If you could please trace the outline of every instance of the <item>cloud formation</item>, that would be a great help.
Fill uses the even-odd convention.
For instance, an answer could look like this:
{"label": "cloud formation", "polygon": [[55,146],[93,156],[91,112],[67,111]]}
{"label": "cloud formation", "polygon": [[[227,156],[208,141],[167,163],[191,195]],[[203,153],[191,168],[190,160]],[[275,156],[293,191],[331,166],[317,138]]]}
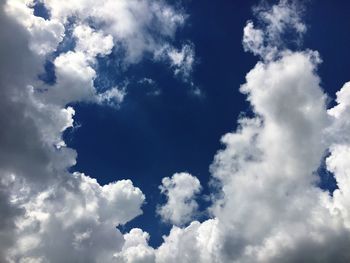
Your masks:
{"label": "cloud formation", "polygon": [[[337,94],[336,107],[327,110],[327,96],[321,88],[317,68],[321,60],[316,50],[293,51],[284,40],[284,35],[292,29],[298,43],[307,29],[301,18],[303,8],[297,2],[282,0],[274,6],[261,5],[255,8],[259,27],[249,20],[244,30],[243,47],[262,58],[247,75],[240,91],[245,94],[253,112],[253,117],[240,117],[237,130],[222,136],[223,149],[218,151],[210,168],[219,189],[209,210],[211,218],[203,222],[191,221],[198,205],[193,197],[201,190],[200,181],[188,173],[179,173],[163,180],[159,190],[168,197],[166,203],[157,210],[163,219],[175,225],[158,248],[149,246],[150,235],[137,227],[124,235],[115,227],[126,223],[141,214],[145,196],[130,180],[121,180],[102,186],[94,179],[82,173],[71,173],[67,170],[76,163],[76,152],[66,147],[61,132],[74,125],[74,109],[66,105],[74,102],[121,103],[126,91],[122,88],[114,87],[102,93],[97,91],[93,82],[97,73],[94,68],[98,56],[107,56],[116,48],[123,48],[125,54],[120,58],[125,65],[139,62],[145,53],[151,54],[156,61],[160,49],[162,59],[169,61],[176,73],[184,76],[192,70],[193,50],[191,46],[173,47],[169,41],[183,24],[187,16],[161,1],[93,1],[87,0],[71,1],[45,0],[41,1],[49,10],[50,18],[46,20],[35,16],[31,7],[36,1],[2,1],[0,11],[0,35],[7,41],[0,41],[0,52],[5,55],[0,62],[0,174],[0,262],[79,262],[163,263],[182,262],[218,263],[235,262],[350,262],[350,226],[350,179],[350,139],[348,133],[350,126],[350,86],[347,82]],[[56,81],[52,86],[37,79],[45,63],[69,32],[73,32],[74,44],[69,51],[57,54],[53,59]],[[326,155],[326,169],[334,174],[338,188],[331,195],[317,186],[318,181],[317,170]]]}
{"label": "cloud formation", "polygon": [[[14,262],[75,262],[79,261],[90,262],[113,262],[112,256],[123,242],[123,238],[118,230],[113,230],[113,226],[124,224],[142,213],[140,208],[145,199],[140,189],[134,187],[131,181],[127,180],[118,181],[107,185],[101,186],[93,179],[83,174],[75,173],[76,174],[63,176],[48,188],[35,195],[31,195],[29,200],[18,202],[25,211],[24,217],[17,219],[15,232],[16,240],[15,244],[7,253],[7,258]],[[28,199],[27,193],[15,195],[17,199]]]}
{"label": "cloud formation", "polygon": [[[292,51],[283,40],[288,30],[293,30],[298,42],[306,29],[301,17],[303,8],[296,2],[282,0],[274,6],[257,6],[255,10],[260,28],[255,28],[254,23],[249,21],[244,30],[243,44],[245,49],[262,58],[246,76],[246,83],[241,86],[240,91],[245,94],[253,112],[254,117],[240,117],[237,130],[222,137],[224,148],[217,153],[211,166],[211,172],[221,190],[210,209],[213,218],[201,223],[194,221],[184,228],[174,226],[160,247],[154,251],[156,262],[320,262],[349,262],[350,254],[347,248],[350,244],[349,213],[349,164],[350,142],[346,132],[349,128],[348,116],[349,108],[348,98],[350,87],[347,83],[337,94],[337,106],[327,110],[327,97],[320,85],[320,79],[316,72],[321,59],[317,51]],[[332,195],[318,187],[317,171],[328,151],[330,155],[326,158],[326,166],[329,171],[334,173],[338,188]]]}
{"label": "cloud formation", "polygon": [[[0,212],[0,262],[116,262],[114,255],[128,243],[116,226],[125,224],[142,213],[141,208],[145,200],[143,193],[129,180],[122,180],[101,185],[94,179],[82,173],[71,173],[67,170],[76,163],[76,151],[65,146],[62,134],[68,128],[74,126],[74,108],[66,105],[76,102],[86,102],[104,104],[118,104],[123,101],[126,92],[124,87],[112,87],[100,93],[94,86],[94,80],[98,73],[95,69],[98,57],[108,56],[116,47],[125,50],[125,55],[119,57],[121,63],[127,64],[139,62],[147,52],[152,53],[163,45],[170,46],[176,30],[181,27],[184,21],[184,15],[163,2],[143,1],[134,2],[126,1],[76,1],[72,2],[52,1],[39,1],[49,10],[49,18],[45,19],[34,15],[33,7],[38,1],[0,0],[0,38],[0,50],[2,57],[0,64],[0,121],[1,125],[0,140]],[[53,62],[55,79],[52,85],[42,82],[38,77],[44,70],[44,65],[48,60]],[[60,45],[66,38],[71,38],[73,44],[66,49],[61,50]]]}

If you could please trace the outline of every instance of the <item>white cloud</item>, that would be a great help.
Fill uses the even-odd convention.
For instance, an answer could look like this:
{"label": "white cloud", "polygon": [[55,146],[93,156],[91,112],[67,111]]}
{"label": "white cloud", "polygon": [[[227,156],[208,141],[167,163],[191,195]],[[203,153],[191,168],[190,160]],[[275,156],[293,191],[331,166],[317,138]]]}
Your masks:
{"label": "white cloud", "polygon": [[[186,16],[183,12],[172,7],[161,1],[142,0],[137,2],[124,0],[119,1],[109,0],[98,1],[80,0],[73,3],[54,0],[42,0],[41,2],[49,10],[50,18],[46,20],[40,17],[34,16],[33,7],[36,3],[30,0],[26,1],[9,0],[6,6],[6,12],[25,28],[29,33],[29,45],[33,51],[39,54],[42,60],[47,59],[52,52],[56,51],[58,44],[62,41],[66,31],[71,31],[75,40],[75,46],[73,50],[60,54],[54,61],[57,83],[53,87],[43,84],[34,86],[42,91],[48,91],[41,95],[51,103],[64,106],[71,102],[87,101],[100,103],[104,101],[111,105],[118,105],[122,100],[122,91],[116,96],[117,88],[100,95],[94,86],[94,81],[98,74],[95,70],[97,63],[96,57],[108,56],[114,48],[124,51],[120,53],[116,62],[124,66],[139,62],[145,54],[154,54],[165,48],[174,49],[171,44],[178,28],[184,24]],[[181,62],[169,65],[175,68],[176,75],[181,75],[188,78],[192,68],[193,55],[187,54],[190,50],[185,46],[181,52],[186,52]],[[74,22],[68,22],[74,16]]]}
{"label": "white cloud", "polygon": [[218,262],[218,242],[220,242],[216,219],[211,219],[201,223],[194,221],[186,228],[181,228],[174,226],[168,236],[164,238],[164,243],[156,250],[156,262],[172,263],[181,262],[187,263],[194,262],[201,262],[205,263]]}
{"label": "white cloud", "polygon": [[70,51],[59,56],[54,61],[56,77],[56,83],[53,87],[49,87],[46,92],[41,95],[46,98],[49,102],[64,106],[70,102],[83,101],[89,101],[93,100],[96,93],[93,82],[96,76],[96,72],[91,66],[87,56],[82,52],[76,52]]}
{"label": "white cloud", "polygon": [[266,31],[268,38],[268,42],[276,44],[281,44],[282,41],[281,37],[287,30],[292,29],[297,33],[297,37],[301,37],[306,31],[306,27],[302,19],[303,10],[303,6],[300,2],[296,1],[285,0],[281,0],[276,4],[270,7],[269,5],[265,6],[262,4],[255,7],[254,11],[256,15],[259,19],[266,24]]}
{"label": "white cloud", "polygon": [[31,9],[29,3],[26,5],[25,1],[8,1],[6,8],[7,13],[13,17],[27,29],[30,35],[29,40],[29,47],[35,52],[40,55],[45,56],[51,52],[55,51],[58,45],[62,40],[64,36],[64,25],[60,21],[56,19],[46,20],[40,17],[34,16],[32,7]]}
{"label": "white cloud", "polygon": [[[155,251],[157,263],[170,262],[286,262],[348,262],[350,258],[349,248],[350,242],[350,211],[349,202],[350,192],[348,188],[350,181],[350,142],[348,134],[349,105],[348,100],[350,87],[347,83],[337,94],[337,106],[327,111],[327,96],[320,86],[320,80],[316,73],[317,66],[321,61],[317,52],[310,51],[294,52],[288,50],[285,43],[280,43],[283,34],[288,27],[293,27],[299,37],[305,30],[294,3],[283,1],[269,9],[256,9],[265,25],[262,29],[255,30],[250,22],[245,29],[244,42],[246,49],[258,55],[263,59],[246,75],[246,83],[241,86],[240,91],[245,94],[254,114],[252,118],[240,117],[238,129],[221,137],[224,148],[217,153],[210,170],[221,190],[218,194],[210,210],[214,218],[201,223],[193,222],[186,228],[173,227],[161,246]],[[326,161],[327,169],[334,173],[339,188],[331,195],[317,186],[318,180],[316,173],[327,151],[331,152]]]}
{"label": "white cloud", "polygon": [[246,76],[247,82],[241,87],[241,91],[246,93],[257,117],[241,120],[241,126],[237,132],[228,134],[223,137],[225,148],[216,155],[212,170],[213,175],[222,182],[224,198],[218,200],[213,208],[214,214],[218,217],[223,234],[223,242],[228,245],[222,248],[222,261],[237,260],[248,263],[256,257],[258,262],[280,262],[281,258],[286,257],[288,262],[299,254],[300,245],[305,242],[312,246],[319,246],[318,237],[325,238],[322,229],[330,218],[326,208],[319,203],[327,194],[316,186],[317,178],[314,173],[317,169],[327,148],[323,135],[328,122],[325,103],[325,96],[319,86],[319,78],[314,74],[316,65],[313,53],[285,53],[281,59],[264,64],[259,62]]}
{"label": "white cloud", "polygon": [[337,99],[336,97],[336,102],[339,104],[332,108],[328,111],[331,116],[333,116],[338,119],[342,119],[339,117],[342,117],[342,114],[350,114],[348,113],[350,106],[350,82],[348,82],[344,84],[344,86],[336,93]]}
{"label": "white cloud", "polygon": [[75,50],[86,53],[88,56],[93,58],[99,55],[106,55],[110,54],[114,45],[113,42],[113,37],[110,35],[104,35],[103,32],[93,30],[92,28],[86,25],[79,25],[74,28],[73,35],[76,37],[77,41]]}
{"label": "white cloud", "polygon": [[195,56],[194,47],[192,43],[188,44],[184,44],[180,50],[170,46],[165,46],[159,50],[155,54],[155,60],[164,60],[169,62],[174,71],[174,75],[179,77],[183,79],[184,81],[191,82],[191,76],[195,60]]}
{"label": "white cloud", "polygon": [[172,50],[168,51],[168,55],[172,65],[175,69],[175,75],[181,75],[185,78],[188,78],[191,73],[194,60],[194,54],[193,47],[189,45],[184,45],[181,50],[182,51]]}
{"label": "white cloud", "polygon": [[331,117],[334,123],[328,128],[327,133],[329,137],[329,140],[341,143],[350,143],[350,136],[348,132],[350,125],[350,105],[349,101],[350,97],[350,82],[348,82],[336,93],[337,97],[336,100],[337,104],[336,106],[328,110],[328,113]]}
{"label": "white cloud", "polygon": [[244,29],[243,44],[245,51],[251,51],[253,54],[258,55],[265,60],[274,60],[282,47],[283,50],[287,45],[284,40],[287,30],[289,34],[293,33],[295,36],[294,40],[297,44],[301,42],[301,38],[306,31],[306,27],[301,18],[303,7],[298,1],[281,0],[277,4],[272,6],[261,4],[254,8],[254,12],[261,28],[256,29],[252,21],[248,21],[248,22]]}
{"label": "white cloud", "polygon": [[[175,10],[161,2],[99,1],[86,0],[65,2],[54,0],[44,1],[52,15],[50,21],[34,18],[32,12],[19,1],[11,0],[4,11],[4,1],[0,1],[0,35],[7,41],[0,41],[0,50],[4,55],[0,63],[0,174],[0,262],[158,262],[218,262],[350,262],[350,220],[349,161],[350,156],[349,123],[349,85],[345,84],[337,94],[337,106],[327,111],[326,96],[320,87],[316,69],[320,62],[319,55],[314,51],[293,52],[287,49],[287,43],[281,43],[285,30],[291,27],[299,38],[306,29],[299,16],[299,7],[291,2],[283,1],[269,9],[265,7],[255,9],[264,25],[256,30],[251,22],[247,24],[243,41],[246,49],[261,56],[262,60],[246,75],[246,82],[240,89],[247,97],[254,114],[252,118],[239,118],[239,129],[222,137],[224,148],[216,154],[211,171],[221,190],[210,209],[213,218],[202,222],[193,221],[186,227],[173,226],[169,235],[164,237],[164,242],[156,249],[148,246],[149,235],[138,228],[123,235],[115,227],[131,220],[142,213],[141,208],[145,198],[141,191],[128,180],[122,180],[102,186],[94,179],[81,173],[70,174],[67,170],[76,162],[76,152],[64,146],[62,132],[73,125],[74,109],[65,105],[75,101],[122,100],[124,95],[118,87],[99,95],[93,86],[95,56],[109,53],[113,45],[122,44],[126,49],[125,63],[136,63],[144,52],[155,53],[170,44],[157,41],[148,30],[154,26],[164,38],[171,37],[184,20],[184,15],[177,15]],[[163,180],[161,190],[167,197],[167,203],[158,210],[164,220],[181,225],[192,219],[198,205],[193,198],[201,189],[198,178],[182,173]],[[56,48],[62,36],[62,27],[73,14],[78,18],[80,28],[76,29],[77,45],[74,50],[60,55],[54,60],[57,82],[53,87],[38,86],[37,75],[42,69],[43,57]],[[331,195],[317,187],[317,178],[315,174],[327,149],[330,153],[326,160],[327,169],[334,173],[339,188]],[[169,49],[167,55],[175,69],[186,65],[186,51]],[[107,22],[100,30],[87,27],[88,17],[97,22]],[[104,42],[102,46],[95,45],[100,41]]]}
{"label": "white cloud", "polygon": [[126,96],[125,88],[112,87],[114,88],[110,89],[103,93],[101,93],[97,95],[97,99],[98,103],[104,104],[106,103],[112,105],[116,103],[118,105],[123,101],[125,96]]}
{"label": "white cloud", "polygon": [[[153,35],[147,33],[146,27],[155,26],[165,38],[171,38],[182,21],[182,16],[163,3],[149,4],[148,0],[143,2],[143,8],[151,7],[151,16],[148,20],[136,19],[129,8],[137,9],[139,13],[148,16],[149,12],[128,1],[124,1],[119,11],[126,13],[129,20],[118,20],[117,28],[128,27],[128,22],[137,24],[119,39],[115,39],[115,31],[104,28],[97,29],[87,26],[88,17],[83,15],[86,10],[102,15],[94,22],[105,22],[103,12],[114,12],[108,9],[107,2],[113,6],[112,1],[106,1],[101,6],[95,1],[76,1],[72,2],[52,1],[42,2],[50,9],[51,17],[47,20],[34,16],[32,8],[33,1],[0,0],[0,34],[3,41],[0,41],[0,50],[2,57],[0,64],[0,146],[0,208],[1,212],[0,225],[0,262],[7,262],[99,262],[115,262],[113,255],[122,249],[125,242],[123,235],[115,227],[126,223],[142,213],[141,207],[146,199],[141,191],[128,180],[122,180],[102,186],[94,179],[81,173],[70,174],[67,170],[76,163],[76,152],[65,145],[62,134],[67,128],[74,126],[74,108],[65,106],[71,102],[82,101],[105,103],[120,103],[125,95],[125,90],[116,87],[99,94],[92,84],[97,74],[94,68],[97,56],[108,55],[116,43],[122,43],[128,51],[125,63],[137,62],[145,52],[152,52],[155,46],[151,45]],[[67,25],[67,18],[75,12],[77,16],[76,24],[71,25],[76,42],[74,50],[59,54],[54,60],[56,82],[52,87],[40,82],[37,77],[43,71],[45,59],[51,59],[51,53],[56,51],[58,44],[62,41]],[[145,40],[148,48],[132,49]],[[73,8],[60,9],[69,4]],[[74,8],[84,11],[79,14]],[[156,45],[162,45],[165,39]]]}
{"label": "white cloud", "polygon": [[[91,21],[101,26],[102,31],[113,36],[114,44],[122,45],[127,50],[126,63],[136,63],[141,59],[144,52],[149,52],[153,53],[161,47],[164,38],[171,38],[175,35],[177,28],[183,24],[185,19],[185,15],[162,2],[145,0],[137,1],[131,1],[123,0],[119,1],[107,0],[100,1],[82,0],[71,2],[64,2],[57,0],[45,0],[43,2],[50,11],[53,19],[65,22],[69,17],[73,16],[80,21]],[[159,41],[155,35],[158,35]]]}
{"label": "white cloud", "polygon": [[63,106],[71,102],[78,102],[82,101],[91,102],[95,102],[101,104],[114,105],[118,106],[123,101],[126,94],[126,89],[124,88],[112,87],[104,92],[98,93],[97,92],[94,86],[94,81],[97,74],[93,67],[95,63],[95,56],[101,52],[110,52],[104,47],[99,51],[92,46],[88,47],[78,47],[78,51],[71,51],[62,54],[56,58],[54,62],[56,73],[56,84],[52,87],[48,87],[46,92],[41,94],[43,99],[49,102]]}
{"label": "white cloud", "polygon": [[264,44],[264,34],[262,30],[256,29],[255,30],[253,22],[249,21],[246,25],[243,32],[244,32],[243,37],[243,42],[244,50],[247,51],[251,51],[254,55],[258,55],[263,53],[264,52],[263,48]]}
{"label": "white cloud", "polygon": [[149,235],[147,232],[144,232],[140,229],[132,229],[130,232],[124,235],[125,242],[123,246],[122,250],[114,255],[116,262],[125,263],[151,263],[155,262],[155,256],[154,249],[148,245]]}
{"label": "white cloud", "polygon": [[16,197],[19,206],[25,210],[25,216],[16,220],[17,229],[15,233],[16,239],[15,246],[7,252],[7,257],[10,262],[19,262],[24,255],[34,261],[41,258],[46,262],[74,262],[82,260],[86,262],[113,262],[113,255],[123,241],[121,234],[114,227],[125,223],[142,213],[140,207],[145,199],[140,189],[134,187],[131,181],[124,180],[102,186],[98,184],[96,180],[82,174],[76,173],[75,174],[62,176],[61,180],[56,182],[47,189],[34,195],[30,199],[22,203],[26,198],[19,193]]}
{"label": "white cloud", "polygon": [[349,185],[350,181],[350,168],[349,164],[350,152],[350,137],[348,132],[350,127],[350,123],[349,119],[350,115],[350,104],[348,99],[350,94],[350,84],[348,81],[337,93],[337,105],[329,110],[328,112],[332,119],[332,124],[327,133],[332,144],[330,148],[330,156],[326,159],[327,169],[334,173],[338,188],[333,194],[333,203],[329,204],[332,213],[334,217],[339,217],[339,220],[343,222],[349,232],[350,226],[350,213],[348,203],[350,199]]}
{"label": "white cloud", "polygon": [[195,200],[196,194],[200,193],[201,187],[199,180],[195,177],[187,173],[175,173],[171,178],[167,177],[162,179],[162,184],[160,187],[161,193],[165,195],[167,199],[166,203],[163,205],[158,207],[157,212],[161,217],[163,221],[178,225],[182,225],[187,223],[192,220],[197,212],[198,206],[197,202]]}
{"label": "white cloud", "polygon": [[217,226],[219,222],[215,219],[210,219],[202,223],[195,221],[185,228],[173,226],[168,236],[164,237],[164,241],[159,248],[154,249],[148,245],[149,234],[139,229],[133,229],[128,233],[124,235],[125,241],[122,251],[115,255],[117,262],[128,263],[170,263],[185,262],[183,263],[200,262],[207,263],[218,262],[218,248],[219,234]]}

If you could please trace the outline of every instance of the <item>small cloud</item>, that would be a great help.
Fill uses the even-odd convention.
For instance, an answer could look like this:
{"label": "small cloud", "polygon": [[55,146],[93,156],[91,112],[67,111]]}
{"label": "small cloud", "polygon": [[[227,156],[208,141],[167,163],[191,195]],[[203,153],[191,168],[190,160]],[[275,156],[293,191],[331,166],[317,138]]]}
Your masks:
{"label": "small cloud", "polygon": [[161,90],[157,87],[157,83],[152,79],[150,78],[146,78],[146,77],[138,81],[138,84],[140,84],[147,87],[150,90],[147,93],[148,95],[153,96],[159,96],[161,94]]}
{"label": "small cloud", "polygon": [[114,87],[102,93],[96,95],[96,99],[99,104],[105,104],[113,106],[117,106],[122,103],[127,93],[126,92],[125,88],[122,88]]}
{"label": "small cloud", "polygon": [[146,78],[146,77],[138,81],[139,84],[143,84],[154,85],[157,83],[152,79],[150,78]]}
{"label": "small cloud", "polygon": [[191,42],[183,45],[181,49],[177,49],[173,47],[167,46],[162,49],[154,55],[156,60],[164,60],[169,62],[171,68],[173,69],[174,75],[180,78],[185,82],[190,82],[192,78],[193,67],[195,62],[195,55],[194,46]]}
{"label": "small cloud", "polygon": [[173,224],[179,225],[183,225],[191,221],[194,217],[197,212],[198,206],[197,202],[195,200],[196,195],[201,191],[201,186],[199,180],[194,176],[188,173],[175,173],[171,178],[167,177],[162,179],[162,184],[159,188],[162,194],[166,195],[167,200],[166,204],[158,207],[157,212],[161,217],[164,222],[169,222]]}
{"label": "small cloud", "polygon": [[205,96],[205,95],[202,89],[200,89],[197,85],[196,87],[192,81],[191,84],[192,87],[190,91],[193,96],[200,98],[204,98]]}

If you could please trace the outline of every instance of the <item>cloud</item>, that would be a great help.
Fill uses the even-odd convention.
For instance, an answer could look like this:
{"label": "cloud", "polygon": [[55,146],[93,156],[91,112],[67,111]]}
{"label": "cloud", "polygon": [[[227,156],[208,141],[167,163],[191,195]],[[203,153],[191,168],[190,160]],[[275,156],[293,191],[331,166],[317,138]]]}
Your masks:
{"label": "cloud", "polygon": [[[73,113],[71,110],[43,104],[36,100],[31,85],[41,69],[42,58],[40,54],[36,55],[31,46],[31,34],[15,21],[4,9],[5,2],[0,1],[0,35],[4,41],[0,41],[0,50],[3,55],[0,64],[0,91],[1,95],[0,112],[1,133],[0,138],[1,149],[0,154],[0,171],[1,175],[0,192],[2,216],[0,220],[0,262],[7,262],[8,251],[16,241],[16,219],[25,215],[25,210],[16,204],[16,193],[22,192],[29,188],[37,189],[46,186],[53,178],[57,170],[64,170],[75,162],[75,151],[65,148],[59,151],[55,149],[54,145],[60,142],[62,129],[71,125],[71,117]],[[21,177],[27,185],[26,189],[14,184],[14,180],[21,181]]]}
{"label": "cloud", "polygon": [[191,82],[191,76],[193,69],[195,58],[194,45],[191,43],[182,45],[181,49],[177,49],[173,47],[169,46],[165,46],[157,52],[155,54],[155,60],[164,60],[169,62],[171,67],[174,71],[174,75],[179,77],[186,82]]}
{"label": "cloud", "polygon": [[145,199],[140,189],[134,187],[131,181],[127,180],[118,181],[107,185],[101,186],[93,179],[83,174],[76,173],[72,175],[61,176],[61,180],[56,182],[48,188],[30,197],[30,199],[22,203],[22,199],[26,199],[28,195],[17,194],[16,199],[19,207],[25,210],[25,217],[16,219],[16,241],[14,247],[7,252],[7,256],[10,261],[17,262],[24,260],[36,262],[74,262],[82,260],[86,262],[95,262],[100,261],[113,262],[112,256],[124,241],[120,232],[113,227],[127,222],[143,212],[139,209]]}
{"label": "cloud", "polygon": [[144,232],[140,229],[133,228],[129,233],[124,235],[125,242],[123,246],[122,250],[114,255],[116,262],[125,263],[150,263],[155,262],[155,256],[154,249],[148,245],[149,235],[147,232]]}
{"label": "cloud", "polygon": [[104,35],[103,32],[93,30],[92,28],[86,25],[79,25],[74,28],[73,34],[75,38],[76,36],[77,41],[76,46],[76,51],[80,51],[86,53],[90,57],[95,57],[100,54],[107,55],[111,53],[113,46],[113,37],[110,35]]}
{"label": "cloud", "polygon": [[[253,112],[253,117],[240,117],[237,131],[225,134],[222,138],[223,149],[218,151],[210,168],[213,178],[220,190],[209,209],[213,218],[201,223],[195,221],[185,228],[174,226],[162,244],[155,252],[155,262],[302,262],[349,262],[350,254],[347,248],[350,244],[349,197],[349,175],[350,141],[347,135],[349,127],[348,117],[349,109],[348,99],[350,87],[347,83],[337,94],[337,106],[327,110],[327,97],[320,85],[320,79],[316,72],[321,59],[318,53],[310,50],[302,51],[293,51],[288,48],[288,42],[283,42],[283,35],[289,30],[294,30],[298,42],[306,29],[300,17],[302,8],[295,2],[282,0],[272,7],[262,6],[256,7],[255,11],[263,26],[257,30],[252,22],[248,22],[244,32],[243,43],[246,49],[262,58],[246,76],[246,81],[239,90],[245,94]],[[327,169],[334,174],[338,188],[331,195],[318,187],[317,171],[327,151],[331,153],[326,159]]]}
{"label": "cloud", "polygon": [[56,19],[66,24],[68,18],[73,17],[79,21],[92,23],[99,26],[101,31],[113,36],[114,44],[120,45],[126,49],[126,56],[125,61],[128,63],[136,63],[141,59],[144,52],[154,52],[162,46],[165,39],[174,37],[177,29],[183,25],[186,17],[182,12],[167,5],[162,1],[153,1],[143,0],[135,2],[124,0],[120,1],[106,0],[101,1],[81,0],[75,1],[71,3],[54,0],[47,0],[42,1],[49,10],[51,15],[51,19]]}
{"label": "cloud", "polygon": [[[257,258],[257,262],[279,262],[290,253],[285,262],[295,262],[289,258],[300,254],[298,250],[306,247],[299,247],[304,242],[320,248],[319,240],[326,238],[322,229],[330,218],[326,208],[320,204],[320,200],[329,195],[317,187],[317,178],[315,173],[327,148],[323,135],[328,123],[325,101],[326,97],[319,86],[319,78],[314,74],[317,60],[313,52],[296,52],[286,53],[280,59],[266,64],[260,62],[246,75],[246,83],[241,86],[241,92],[246,93],[256,115],[253,119],[242,119],[239,130],[235,133],[226,134],[222,140],[226,148],[218,153],[211,168],[213,175],[219,179],[223,186],[223,199],[219,199],[212,209],[218,218],[223,236],[222,256],[224,261],[234,259],[248,262]],[[310,262],[318,262],[311,257],[314,252],[310,250]]]}
{"label": "cloud", "polygon": [[207,263],[214,262],[218,262],[217,256],[219,256],[217,248],[218,243],[217,219],[210,219],[202,223],[194,221],[186,228],[181,228],[174,226],[168,236],[164,238],[164,243],[156,250],[156,262],[166,262],[173,263],[181,261],[185,263],[196,262],[203,262]]}
{"label": "cloud", "polygon": [[[123,234],[115,227],[126,223],[141,214],[145,196],[130,180],[121,180],[102,186],[94,179],[82,173],[69,173],[69,168],[76,163],[76,152],[66,147],[62,138],[62,131],[74,125],[74,109],[66,105],[78,101],[108,103],[113,99],[120,103],[125,95],[122,89],[115,87],[102,93],[97,92],[94,86],[96,57],[108,55],[119,43],[126,53],[121,59],[126,64],[139,62],[146,52],[156,56],[156,51],[163,50],[175,71],[192,68],[191,48],[174,49],[168,42],[184,22],[185,16],[163,2],[137,1],[67,1],[47,0],[43,2],[50,12],[50,20],[35,18],[29,6],[34,1],[0,1],[0,34],[5,41],[0,41],[0,51],[4,55],[0,63],[0,175],[0,262],[7,262],[142,262],[218,262],[350,262],[350,256],[349,165],[350,152],[349,123],[349,83],[345,84],[337,94],[337,106],[327,110],[327,96],[320,86],[320,79],[316,72],[321,59],[316,51],[292,51],[284,41],[284,34],[292,30],[298,43],[306,29],[300,17],[301,7],[294,2],[282,0],[274,6],[261,6],[254,8],[261,27],[257,28],[249,21],[244,31],[243,44],[246,49],[262,58],[247,75],[240,91],[245,94],[253,112],[253,116],[239,118],[237,130],[222,136],[223,147],[215,156],[210,169],[219,189],[210,208],[211,218],[203,222],[192,221],[198,205],[194,198],[201,188],[198,179],[184,172],[163,180],[160,189],[167,197],[167,202],[157,210],[163,219],[175,225],[158,248],[153,248],[148,244],[149,234],[137,228]],[[72,50],[57,55],[54,59],[56,83],[50,86],[37,80],[45,61],[63,38],[72,17],[76,20],[72,28],[76,43]],[[338,189],[331,195],[317,186],[318,179],[316,172],[327,151],[326,168],[334,174]]]}
{"label": "cloud", "polygon": [[[82,173],[72,173],[68,171],[76,162],[76,151],[65,146],[62,134],[67,128],[74,127],[74,108],[66,105],[79,101],[106,104],[121,103],[126,93],[125,89],[116,86],[102,92],[97,91],[93,83],[98,73],[95,69],[97,56],[108,56],[117,43],[127,50],[126,55],[119,59],[125,63],[135,63],[140,60],[146,52],[153,52],[157,47],[167,43],[174,35],[177,28],[183,23],[181,13],[177,14],[173,8],[162,2],[152,4],[146,0],[137,5],[128,1],[106,1],[98,3],[94,1],[75,1],[70,3],[59,1],[41,1],[49,10],[50,16],[47,20],[35,16],[32,7],[36,1],[0,0],[0,34],[3,41],[0,41],[0,52],[2,56],[0,63],[0,176],[0,208],[1,212],[0,225],[0,262],[103,262],[115,262],[113,255],[123,248],[125,241],[124,237],[116,227],[125,224],[142,213],[141,208],[145,200],[143,193],[129,180],[121,180],[102,186],[94,179]],[[43,72],[45,60],[53,60],[56,81],[52,86],[42,82],[37,77]],[[59,43],[65,38],[69,38],[69,31],[73,32],[74,44],[68,50],[60,53]],[[120,16],[110,13],[109,17],[105,16],[110,10],[119,12]],[[152,26],[155,30],[152,34],[147,31]],[[75,16],[73,24],[69,20]]]}
{"label": "cloud", "polygon": [[117,262],[128,263],[147,263],[164,262],[171,263],[182,262],[186,263],[195,262],[204,262],[206,263],[219,262],[217,257],[218,255],[218,230],[217,226],[218,222],[216,219],[210,219],[202,223],[195,221],[191,222],[186,228],[182,228],[175,226],[171,229],[170,234],[164,238],[164,241],[159,248],[155,249],[149,246],[148,241],[149,237],[148,233],[144,232],[140,229],[133,229],[128,233],[124,235],[126,241],[121,251],[115,255]]}
{"label": "cloud", "polygon": [[197,178],[187,173],[175,173],[171,178],[167,177],[162,179],[162,184],[160,187],[161,193],[165,195],[167,199],[166,203],[163,205],[158,207],[157,212],[161,217],[163,221],[171,223],[177,225],[182,225],[187,223],[192,220],[197,212],[198,206],[197,202],[195,200],[195,196],[200,192],[201,188],[200,182]]}
{"label": "cloud", "polygon": [[343,86],[336,94],[337,98],[336,99],[337,105],[334,107],[328,110],[328,114],[332,117],[333,123],[328,129],[328,135],[330,138],[329,140],[335,141],[340,143],[350,142],[350,137],[347,131],[350,127],[350,119],[349,121],[350,113],[350,105],[349,101],[350,91],[350,82],[346,82]]}
{"label": "cloud", "polygon": [[112,105],[116,102],[118,106],[123,100],[126,95],[125,88],[119,89],[118,87],[114,87],[104,92],[97,95],[97,99],[98,103],[103,104],[107,104],[105,103]]}
{"label": "cloud", "polygon": [[[72,102],[95,102],[100,103],[104,101],[110,105],[119,105],[122,99],[123,90],[119,90],[119,96],[109,96],[116,93],[117,88],[113,86],[111,91],[103,94],[94,85],[94,81],[98,75],[96,70],[98,64],[97,57],[105,57],[114,52],[119,54],[114,62],[126,67],[131,64],[140,62],[146,54],[154,55],[164,49],[176,50],[171,43],[175,36],[177,30],[183,26],[186,16],[182,11],[168,5],[162,1],[155,1],[145,0],[134,2],[124,0],[120,1],[106,0],[101,1],[81,0],[71,3],[53,0],[46,0],[40,1],[48,10],[50,16],[48,20],[34,15],[33,7],[37,4],[35,0],[21,1],[10,0],[6,5],[6,12],[25,28],[29,34],[29,45],[32,51],[40,55],[43,63],[45,59],[51,60],[53,55],[53,60],[56,82],[53,87],[44,83],[38,83],[34,88],[45,91],[42,95],[43,99],[51,103],[63,106]],[[183,59],[169,65],[175,68],[176,75],[180,74],[188,78],[191,72],[193,56],[188,52],[192,51],[185,46],[181,53],[185,52]],[[58,45],[64,39],[71,39],[73,43],[67,52],[59,53]]]}
{"label": "cloud", "polygon": [[57,19],[46,20],[40,17],[34,16],[34,10],[30,7],[31,5],[30,0],[27,6],[25,1],[8,1],[5,8],[7,13],[18,21],[22,25],[28,30],[29,34],[29,46],[31,50],[40,55],[43,56],[55,51],[58,44],[63,40],[65,28],[62,22]]}
{"label": "cloud", "polygon": [[[275,58],[279,54],[280,50],[286,48],[288,40],[297,43],[297,44],[301,42],[303,34],[306,34],[306,25],[302,22],[303,6],[298,1],[290,0],[282,0],[272,6],[262,3],[254,7],[253,10],[256,16],[258,25],[261,27],[257,29],[252,21],[248,21],[244,29],[243,40],[243,46],[245,51],[249,51],[265,60],[270,60]],[[287,34],[294,36],[292,39]]]}
{"label": "cloud", "polygon": [[147,94],[151,96],[159,96],[161,94],[161,90],[158,86],[155,80],[154,80],[150,78],[145,77],[137,82],[137,83],[142,85],[143,86],[148,90]]}

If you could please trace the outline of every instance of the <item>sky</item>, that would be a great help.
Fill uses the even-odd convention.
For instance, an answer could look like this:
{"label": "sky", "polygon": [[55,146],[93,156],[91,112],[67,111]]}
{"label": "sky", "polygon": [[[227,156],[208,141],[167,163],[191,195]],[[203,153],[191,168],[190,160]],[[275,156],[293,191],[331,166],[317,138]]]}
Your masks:
{"label": "sky", "polygon": [[348,49],[350,38],[349,2],[344,0],[215,1],[178,0],[174,1],[138,0],[67,1],[51,0],[0,0],[0,15],[0,98],[0,212],[0,262],[101,262],[136,263],[189,262],[349,262],[350,228],[350,136],[350,84],[349,80],[350,56]]}

